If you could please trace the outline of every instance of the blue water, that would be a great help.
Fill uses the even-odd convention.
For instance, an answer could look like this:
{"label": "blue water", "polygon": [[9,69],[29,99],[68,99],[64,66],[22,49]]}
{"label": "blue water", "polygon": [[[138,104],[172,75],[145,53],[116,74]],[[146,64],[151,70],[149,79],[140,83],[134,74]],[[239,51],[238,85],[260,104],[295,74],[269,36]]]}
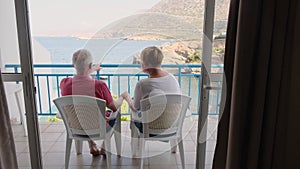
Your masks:
{"label": "blue water", "polygon": [[51,63],[71,63],[72,58],[72,54],[77,50],[81,48],[88,49],[92,54],[94,59],[94,63],[132,63],[133,59],[132,60],[133,55],[139,52],[146,47],[156,45],[154,46],[159,46],[163,45],[167,43],[172,43],[172,40],[144,40],[146,41],[138,40],[130,40],[108,39],[81,39],[70,37],[35,37],[35,39],[43,45],[50,52],[51,58]]}

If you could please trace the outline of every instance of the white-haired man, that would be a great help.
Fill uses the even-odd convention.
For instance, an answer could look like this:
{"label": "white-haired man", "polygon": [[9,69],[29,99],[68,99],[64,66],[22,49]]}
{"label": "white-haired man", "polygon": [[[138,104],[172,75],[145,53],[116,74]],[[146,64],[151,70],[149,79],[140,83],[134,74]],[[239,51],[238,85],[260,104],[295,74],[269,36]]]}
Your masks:
{"label": "white-haired man", "polygon": [[[96,97],[101,99],[106,100],[106,106],[114,112],[120,107],[123,101],[123,97],[119,97],[117,100],[113,100],[113,98],[105,82],[97,80],[95,80],[90,77],[90,73],[96,70],[101,70],[100,66],[93,67],[92,63],[93,59],[90,52],[85,49],[80,49],[73,54],[72,62],[73,66],[76,70],[76,75],[72,78],[65,78],[61,80],[60,87],[62,96],[71,95],[84,95]],[[89,141],[90,153],[93,155],[105,155],[105,148],[98,149],[96,144],[93,140]]]}

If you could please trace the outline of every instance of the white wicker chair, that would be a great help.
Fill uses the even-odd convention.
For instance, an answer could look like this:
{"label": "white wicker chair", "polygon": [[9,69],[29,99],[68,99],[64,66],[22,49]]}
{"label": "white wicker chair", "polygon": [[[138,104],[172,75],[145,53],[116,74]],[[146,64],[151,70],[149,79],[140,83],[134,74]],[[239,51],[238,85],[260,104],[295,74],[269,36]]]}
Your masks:
{"label": "white wicker chair", "polygon": [[[178,94],[168,94],[164,95],[160,95],[154,96],[144,99],[140,101],[141,109],[141,115],[137,116],[133,114],[132,117],[133,121],[136,122],[142,123],[143,129],[142,133],[136,126],[137,125],[132,125],[132,143],[132,147],[133,155],[136,155],[137,145],[138,143],[140,146],[139,150],[140,160],[141,158],[140,167],[142,169],[143,167],[143,153],[144,149],[145,141],[170,141],[171,145],[172,152],[176,152],[177,143],[178,145],[183,169],[185,168],[184,156],[184,152],[182,136],[182,128],[186,113],[190,103],[191,97]],[[136,142],[138,139],[139,143]]]}
{"label": "white wicker chair", "polygon": [[[82,141],[93,140],[104,140],[105,144],[106,153],[107,159],[107,168],[110,168],[111,162],[111,136],[114,132],[114,124],[113,128],[107,127],[105,113],[106,101],[98,98],[87,96],[71,95],[69,96],[64,96],[54,99],[53,101],[61,114],[63,120],[67,131],[66,147],[65,162],[65,168],[68,169],[69,165],[70,154],[72,142],[73,138],[75,141],[77,154],[81,154],[82,150]],[[115,137],[117,148],[117,152],[120,152],[121,138],[117,138],[121,135],[115,133]]]}

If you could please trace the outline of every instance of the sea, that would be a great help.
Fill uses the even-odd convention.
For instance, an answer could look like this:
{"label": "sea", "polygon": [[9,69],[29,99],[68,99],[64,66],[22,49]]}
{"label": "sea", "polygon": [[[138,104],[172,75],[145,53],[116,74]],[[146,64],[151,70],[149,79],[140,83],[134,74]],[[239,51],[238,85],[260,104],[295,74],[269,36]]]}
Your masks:
{"label": "sea", "polygon": [[146,47],[151,46],[159,46],[169,44],[175,42],[172,40],[137,40],[103,39],[81,39],[74,37],[34,37],[37,41],[45,47],[50,52],[51,58],[51,63],[71,63],[72,55],[76,50],[84,48],[89,50],[92,54],[94,59],[94,63],[124,63],[129,64],[133,62],[133,56],[139,52]]}

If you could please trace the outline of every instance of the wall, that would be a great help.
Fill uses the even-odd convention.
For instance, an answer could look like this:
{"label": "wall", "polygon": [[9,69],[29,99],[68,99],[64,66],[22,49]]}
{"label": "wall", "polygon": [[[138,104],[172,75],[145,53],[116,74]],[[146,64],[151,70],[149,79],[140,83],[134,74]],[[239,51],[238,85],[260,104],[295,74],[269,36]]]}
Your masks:
{"label": "wall", "polygon": [[[13,0],[0,0],[0,41],[0,47],[1,65],[8,64],[20,64],[19,54],[18,39],[16,25],[15,9]],[[5,82],[5,86],[7,99],[9,108],[10,116],[13,121],[17,121],[19,118],[19,112],[17,108],[15,95],[14,94],[17,88],[22,88],[21,84],[17,84],[13,82]],[[46,49],[36,41],[32,38],[33,62],[35,63],[51,63],[50,54],[47,49]],[[51,70],[35,70],[35,73],[51,73]],[[12,69],[6,69],[2,67],[2,72],[12,72]],[[49,105],[47,104],[46,100],[42,103],[45,108]],[[45,84],[47,80],[43,79],[40,82]],[[47,91],[40,93],[45,96]]]}
{"label": "wall", "polygon": [[11,62],[15,62],[20,63],[18,57],[19,59],[19,51],[17,39],[17,34],[16,25],[15,14],[14,1],[12,0],[1,0],[0,3],[0,38],[0,45],[1,51],[2,61],[7,63]]}

